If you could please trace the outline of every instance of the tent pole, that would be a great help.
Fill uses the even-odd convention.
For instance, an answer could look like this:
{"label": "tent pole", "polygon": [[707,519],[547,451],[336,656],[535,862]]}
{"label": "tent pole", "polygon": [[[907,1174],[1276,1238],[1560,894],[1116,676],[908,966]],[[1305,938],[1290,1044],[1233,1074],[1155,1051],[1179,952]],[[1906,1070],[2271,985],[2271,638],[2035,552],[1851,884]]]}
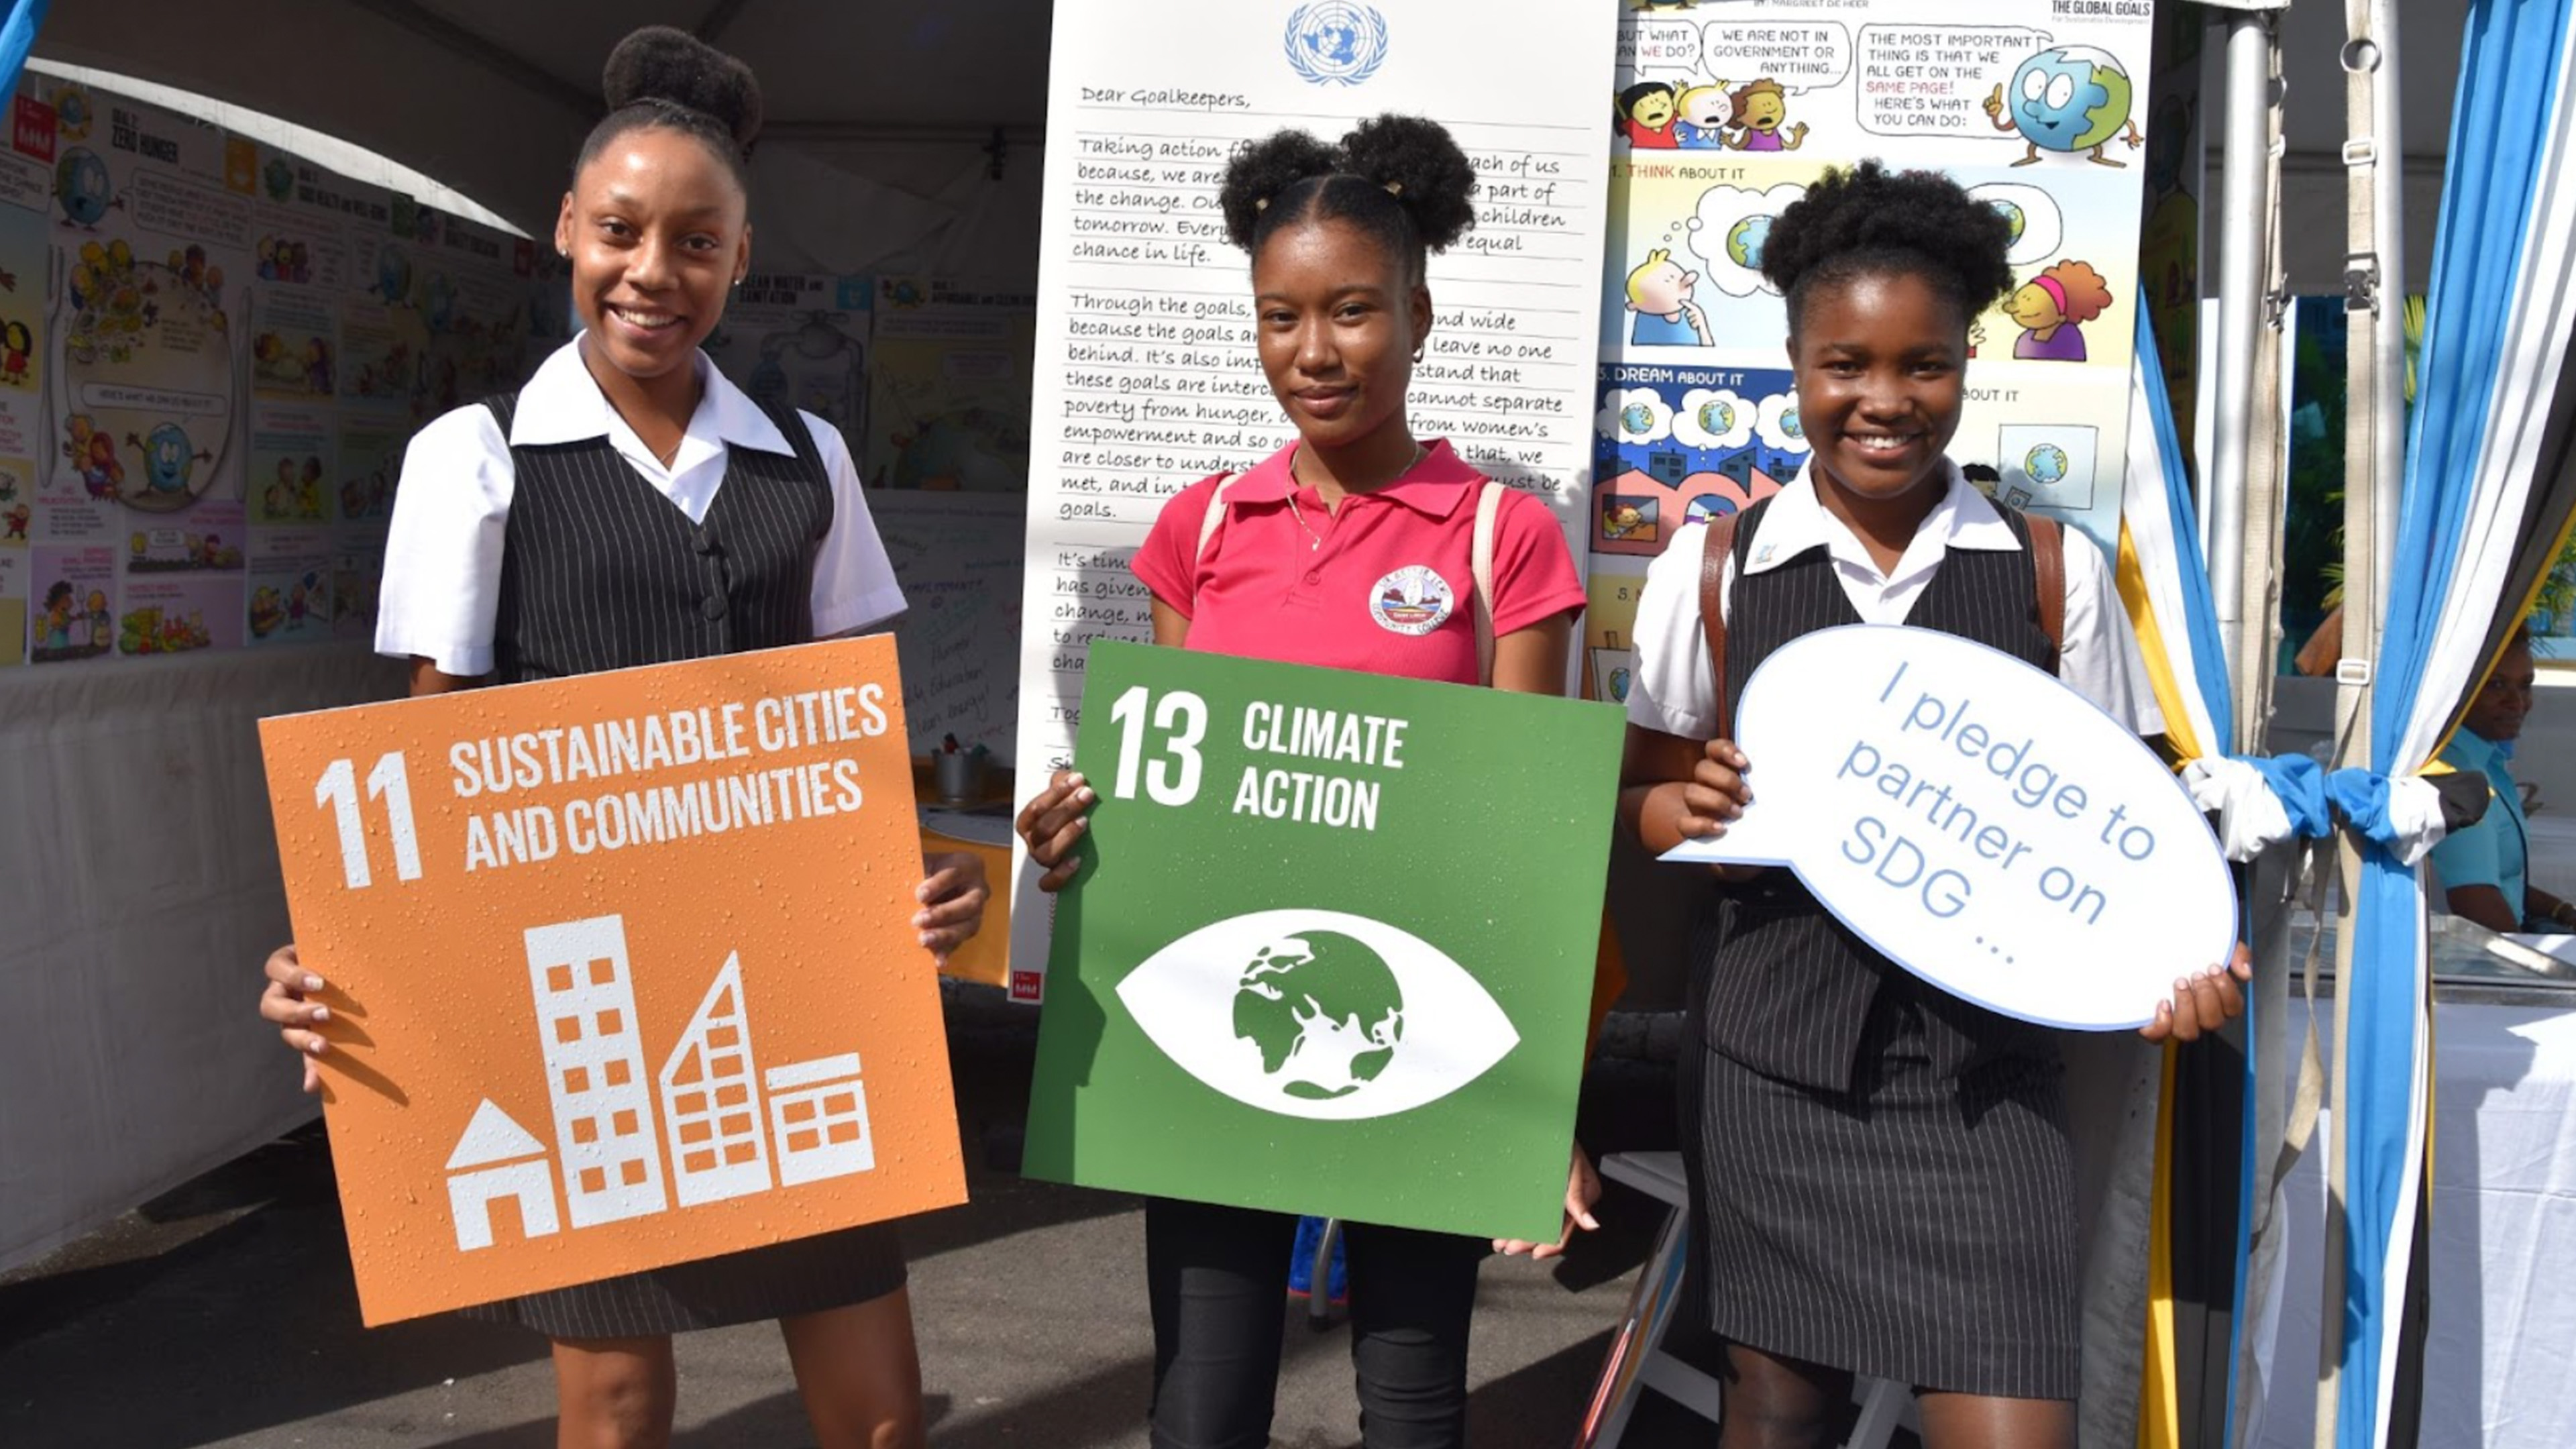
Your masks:
{"label": "tent pole", "polygon": [[[2271,659],[2248,660],[2244,632],[2246,500],[2254,420],[2258,334],[2265,321],[2272,23],[2266,12],[2238,12],[2227,16],[2218,337],[2207,553],[2216,617],[2237,699],[2244,703],[2260,697],[2249,685],[2251,668],[2270,668]],[[2248,749],[2260,740],[2266,722],[2258,710],[2240,709],[2237,748]]]}
{"label": "tent pole", "polygon": [[2382,291],[2375,335],[2377,349],[2376,486],[2374,491],[2376,594],[2381,610],[2374,610],[2366,658],[2376,659],[2385,623],[2383,614],[2396,545],[2407,430],[2405,325],[2408,273],[2403,220],[2405,169],[2400,103],[2401,54],[2398,0],[2371,0],[2371,34],[2377,48],[2379,68],[2373,88],[2373,128],[2378,144],[2378,163],[2371,174],[2375,193],[2375,243]]}

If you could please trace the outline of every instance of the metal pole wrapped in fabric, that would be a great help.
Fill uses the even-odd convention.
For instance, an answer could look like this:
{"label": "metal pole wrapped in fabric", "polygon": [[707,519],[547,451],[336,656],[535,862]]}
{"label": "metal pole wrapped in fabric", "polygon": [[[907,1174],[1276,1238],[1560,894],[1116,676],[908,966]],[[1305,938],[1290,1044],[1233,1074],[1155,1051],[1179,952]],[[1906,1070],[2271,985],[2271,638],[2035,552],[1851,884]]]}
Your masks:
{"label": "metal pole wrapped in fabric", "polygon": [[[2567,0],[2471,0],[2455,106],[2416,408],[2410,427],[2385,626],[2372,683],[2370,770],[2387,781],[2415,775],[2430,763],[2492,659],[2487,645],[2517,602],[2507,590],[2564,531],[2534,495],[2568,502],[2552,473],[2563,474],[2569,411],[2576,401],[2566,364],[2576,312],[2576,115],[2567,98],[2572,32]],[[2349,968],[2340,980],[2337,1061],[2343,1090],[2334,1115],[2332,1149],[2344,1183],[2337,1217],[2344,1254],[2327,1292],[2332,1394],[2320,1396],[2319,1444],[2408,1447],[2418,1442],[2417,1397],[2430,1134],[2431,1012],[2424,877],[2389,851],[2373,845],[2361,853]]]}
{"label": "metal pole wrapped in fabric", "polygon": [[[2394,495],[2397,479],[2383,476],[2382,433],[2402,425],[2402,397],[2397,418],[2384,416],[2379,336],[2395,318],[2390,293],[2402,294],[2402,273],[2394,282],[2377,248],[2381,177],[2394,168],[2379,165],[2383,151],[2395,155],[2394,138],[2377,134],[2377,92],[2387,86],[2380,73],[2386,45],[2374,35],[2371,0],[2346,0],[2346,123],[2347,255],[2343,283],[2348,319],[2345,460],[2343,497],[2341,630],[2335,712],[2336,770],[2365,765],[2370,749],[2356,724],[2368,715],[2387,560],[2379,557],[2379,506],[2383,489]],[[2331,1309],[2321,1316],[2316,1423],[2320,1443],[2330,1442],[2340,1388],[2340,1305],[2344,1288],[2344,1235],[2330,1218],[2323,1248],[2323,1285]],[[2349,1058],[2340,1046],[2348,1037],[2353,993],[2338,990],[2334,998],[2334,1041],[2330,1088],[2332,1146],[2324,1165],[2333,1198],[2344,1201]],[[2352,918],[2361,887],[2363,842],[2351,829],[2338,832],[2335,856],[2339,893],[2336,968],[2338,982],[2351,979],[2357,932]]]}
{"label": "metal pole wrapped in fabric", "polygon": [[2259,337],[2266,320],[2270,220],[2273,197],[2268,181],[2277,39],[2270,16],[2250,13],[2227,19],[2223,193],[2222,197],[2216,407],[2209,474],[2212,493],[2208,547],[2216,622],[2226,646],[2240,699],[2246,697],[2242,632],[2246,605],[2244,573],[2252,435],[2260,423],[2256,381],[2261,370]]}

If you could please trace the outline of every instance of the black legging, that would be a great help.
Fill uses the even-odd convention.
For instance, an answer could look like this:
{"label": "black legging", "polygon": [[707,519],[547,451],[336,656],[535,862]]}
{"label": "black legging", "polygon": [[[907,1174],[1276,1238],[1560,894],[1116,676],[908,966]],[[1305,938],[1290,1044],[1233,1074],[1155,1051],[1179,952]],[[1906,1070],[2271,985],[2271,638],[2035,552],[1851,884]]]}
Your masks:
{"label": "black legging", "polygon": [[[1282,1348],[1286,1289],[1297,1219],[1284,1213],[1149,1198],[1146,1209],[1147,1273],[1156,1348],[1151,1434],[1155,1449],[1263,1449],[1268,1443]],[[1366,1449],[1454,1449],[1464,1443],[1467,1350],[1478,1265],[1491,1249],[1488,1240],[1363,1224],[1345,1224],[1354,1364]]]}

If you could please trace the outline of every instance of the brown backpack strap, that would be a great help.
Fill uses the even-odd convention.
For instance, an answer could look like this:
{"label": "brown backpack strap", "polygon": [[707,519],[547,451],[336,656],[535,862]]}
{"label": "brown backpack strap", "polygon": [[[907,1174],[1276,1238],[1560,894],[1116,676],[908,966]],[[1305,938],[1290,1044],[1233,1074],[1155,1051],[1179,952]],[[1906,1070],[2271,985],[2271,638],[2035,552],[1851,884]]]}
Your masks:
{"label": "brown backpack strap", "polygon": [[2027,514],[2035,574],[2035,588],[2040,626],[2051,644],[2053,655],[2061,655],[2064,639],[2065,590],[2064,543],[2062,525],[2055,519]]}
{"label": "brown backpack strap", "polygon": [[1730,513],[1713,518],[1705,527],[1700,583],[1700,612],[1711,665],[1715,699],[1716,738],[1728,738],[1731,725],[1727,696],[1725,589],[1727,567],[1734,544],[1738,515]]}

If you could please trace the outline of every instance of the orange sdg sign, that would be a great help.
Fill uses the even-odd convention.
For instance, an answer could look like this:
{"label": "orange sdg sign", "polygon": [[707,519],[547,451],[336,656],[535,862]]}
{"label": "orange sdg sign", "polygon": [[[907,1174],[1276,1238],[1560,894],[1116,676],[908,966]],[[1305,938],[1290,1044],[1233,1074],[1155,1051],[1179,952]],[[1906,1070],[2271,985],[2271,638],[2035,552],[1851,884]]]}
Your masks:
{"label": "orange sdg sign", "polygon": [[826,1232],[962,1202],[965,1195],[934,969],[910,925],[922,860],[893,642],[874,637],[264,720],[261,743],[301,959],[330,982],[334,1049],[323,1059],[326,1113],[364,1319],[371,1325]]}

